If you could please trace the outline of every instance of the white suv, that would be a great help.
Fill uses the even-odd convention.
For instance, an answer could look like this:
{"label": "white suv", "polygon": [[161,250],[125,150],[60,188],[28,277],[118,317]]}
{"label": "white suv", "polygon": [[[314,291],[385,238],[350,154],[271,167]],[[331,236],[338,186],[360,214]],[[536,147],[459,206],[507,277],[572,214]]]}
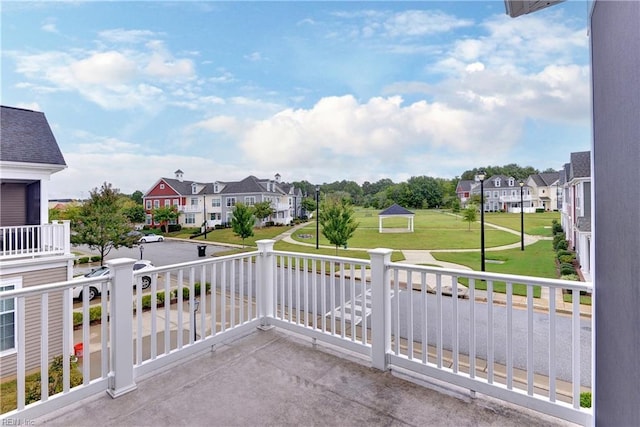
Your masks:
{"label": "white suv", "polygon": [[[108,276],[110,271],[107,266],[101,266],[94,269],[82,276],[77,276],[74,280],[99,277]],[[133,271],[139,271],[155,267],[149,260],[137,260],[133,266]],[[88,287],[90,301],[102,293],[102,288],[101,284],[93,284]],[[78,286],[73,288],[73,299],[82,299],[83,286]],[[142,282],[142,289],[147,289],[151,283],[151,278],[148,276],[142,276],[141,280]]]}

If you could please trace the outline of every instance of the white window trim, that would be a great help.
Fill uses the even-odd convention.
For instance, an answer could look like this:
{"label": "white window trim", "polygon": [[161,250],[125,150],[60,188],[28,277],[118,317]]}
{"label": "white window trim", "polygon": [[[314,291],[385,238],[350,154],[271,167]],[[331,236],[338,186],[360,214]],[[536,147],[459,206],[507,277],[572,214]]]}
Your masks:
{"label": "white window trim", "polygon": [[[19,317],[17,301],[14,298],[14,307],[13,311],[14,315],[14,343],[13,348],[2,351],[0,351],[0,357],[2,357],[13,354],[17,353],[18,342],[17,341],[18,336],[17,321],[18,317]],[[14,277],[12,278],[4,279],[0,280],[0,286],[5,287],[9,286],[13,286],[13,290],[22,289],[22,277]]]}

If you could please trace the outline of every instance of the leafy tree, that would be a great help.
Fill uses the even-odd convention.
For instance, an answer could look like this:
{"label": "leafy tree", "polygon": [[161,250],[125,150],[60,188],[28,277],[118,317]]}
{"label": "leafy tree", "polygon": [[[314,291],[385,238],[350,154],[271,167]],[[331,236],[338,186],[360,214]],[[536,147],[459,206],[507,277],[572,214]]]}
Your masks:
{"label": "leafy tree", "polygon": [[242,243],[244,248],[244,240],[248,237],[253,236],[253,228],[255,224],[255,217],[249,207],[242,203],[236,203],[233,214],[232,221],[231,220],[233,233],[242,238]]}
{"label": "leafy tree", "polygon": [[469,204],[462,212],[462,216],[464,221],[468,222],[468,231],[470,231],[470,229],[471,223],[476,221],[477,219],[477,206],[474,204]]}
{"label": "leafy tree", "polygon": [[271,204],[268,200],[263,202],[255,203],[253,206],[253,214],[260,222],[262,225],[263,220],[274,214],[274,210],[271,206]]}
{"label": "leafy tree", "polygon": [[320,224],[322,228],[322,233],[336,248],[336,254],[337,256],[339,246],[346,246],[349,238],[352,237],[359,224],[354,220],[354,210],[350,205],[341,200],[337,200],[329,198],[322,204],[319,217]]}
{"label": "leafy tree", "polygon": [[315,199],[310,197],[307,197],[303,199],[301,203],[302,207],[307,214],[307,217],[311,212],[315,212],[316,208],[316,203]]}
{"label": "leafy tree", "polygon": [[126,207],[122,210],[124,214],[128,219],[132,223],[141,223],[145,222],[146,218],[146,213],[143,205],[136,204],[131,206]]}
{"label": "leafy tree", "polygon": [[73,244],[87,244],[91,249],[100,251],[102,261],[112,248],[118,248],[123,246],[132,247],[136,241],[135,237],[128,235],[133,229],[128,220],[120,208],[120,197],[118,189],[113,188],[111,184],[105,182],[100,189],[94,188],[90,193],[90,197],[80,208],[78,220],[72,222],[73,233],[71,239]]}
{"label": "leafy tree", "polygon": [[168,232],[168,228],[169,222],[173,220],[177,220],[179,216],[179,212],[175,206],[162,206],[152,210],[153,220],[161,224],[161,227],[165,227],[165,232]]}
{"label": "leafy tree", "polygon": [[136,190],[129,196],[136,204],[143,205],[143,195],[144,195],[140,190]]}

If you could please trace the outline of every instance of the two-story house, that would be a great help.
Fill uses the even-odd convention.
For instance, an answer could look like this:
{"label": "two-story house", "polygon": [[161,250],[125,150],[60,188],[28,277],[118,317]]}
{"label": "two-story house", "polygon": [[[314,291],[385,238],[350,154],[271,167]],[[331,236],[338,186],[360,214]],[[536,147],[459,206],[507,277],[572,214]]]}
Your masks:
{"label": "two-story house", "polygon": [[253,176],[249,176],[239,181],[215,181],[211,183],[202,183],[183,179],[183,174],[182,170],[176,170],[174,179],[166,178],[160,178],[143,197],[143,201],[147,215],[146,224],[152,226],[160,225],[153,219],[153,209],[163,206],[175,206],[180,215],[176,222],[184,226],[193,227],[200,227],[206,222],[206,227],[213,227],[231,222],[234,206],[240,202],[251,207],[256,203],[268,201],[275,213],[263,221],[281,224],[288,224],[294,219],[300,216],[302,197],[301,190],[288,183],[282,182],[280,174],[276,174],[273,179],[259,179]]}
{"label": "two-story house", "polygon": [[[484,197],[485,198],[484,207],[485,212],[497,212],[501,211],[510,212],[520,212],[521,207],[526,212],[532,212],[532,198],[530,192],[530,188],[525,184],[522,188],[522,201],[523,206],[521,206],[521,187],[519,181],[512,177],[508,177],[503,175],[496,175],[485,179],[483,183]],[[480,182],[476,180],[471,187],[471,195],[481,195],[481,187]]]}
{"label": "two-story house", "polygon": [[561,211],[561,224],[571,247],[575,250],[583,275],[590,277],[590,254],[592,249],[591,240],[591,186],[590,151],[571,153],[570,160],[561,171],[563,186],[563,205]]}
{"label": "two-story house", "polygon": [[532,204],[534,208],[543,209],[546,211],[559,210],[561,197],[559,197],[559,182],[560,172],[552,172],[550,173],[543,173],[530,175],[526,182],[528,188],[529,186],[532,199]]}
{"label": "two-story house", "polygon": [[462,207],[466,207],[467,204],[471,196],[471,188],[474,183],[474,180],[459,180],[456,187],[456,194],[459,200]]}
{"label": "two-story house", "polygon": [[[48,189],[51,175],[66,168],[66,163],[44,114],[40,112],[17,108],[2,106],[0,112],[0,260],[0,292],[71,279],[73,275],[73,256],[70,249],[70,231],[68,222],[48,224]],[[63,354],[62,332],[63,324],[63,293],[59,292],[47,300],[48,321],[45,325],[39,320],[43,304],[38,298],[27,298],[25,303],[17,304],[15,300],[0,305],[0,378],[9,378],[15,375],[18,363],[23,363],[27,371],[38,369],[40,365],[40,355],[43,350],[42,336],[48,335],[49,341],[44,348],[50,361],[55,357]],[[24,335],[20,336],[16,325],[21,318],[28,326]],[[26,349],[27,358],[23,361],[17,361],[18,348]]]}

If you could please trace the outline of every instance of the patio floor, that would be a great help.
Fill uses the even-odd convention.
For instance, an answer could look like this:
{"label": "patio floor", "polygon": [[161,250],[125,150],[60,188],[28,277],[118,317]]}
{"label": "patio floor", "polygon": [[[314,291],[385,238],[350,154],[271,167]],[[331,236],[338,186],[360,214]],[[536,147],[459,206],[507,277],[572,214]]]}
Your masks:
{"label": "patio floor", "polygon": [[33,421],[37,425],[82,426],[86,425],[143,426],[187,425],[198,426],[313,425],[334,426],[349,426],[353,425],[474,426],[573,425],[564,421],[480,395],[473,399],[461,391],[434,384],[424,387],[388,372],[382,372],[369,367],[356,357],[323,345],[313,346],[310,339],[272,328],[268,331],[258,331],[187,359],[164,370],[137,380],[138,389],[115,400],[103,393]]}

